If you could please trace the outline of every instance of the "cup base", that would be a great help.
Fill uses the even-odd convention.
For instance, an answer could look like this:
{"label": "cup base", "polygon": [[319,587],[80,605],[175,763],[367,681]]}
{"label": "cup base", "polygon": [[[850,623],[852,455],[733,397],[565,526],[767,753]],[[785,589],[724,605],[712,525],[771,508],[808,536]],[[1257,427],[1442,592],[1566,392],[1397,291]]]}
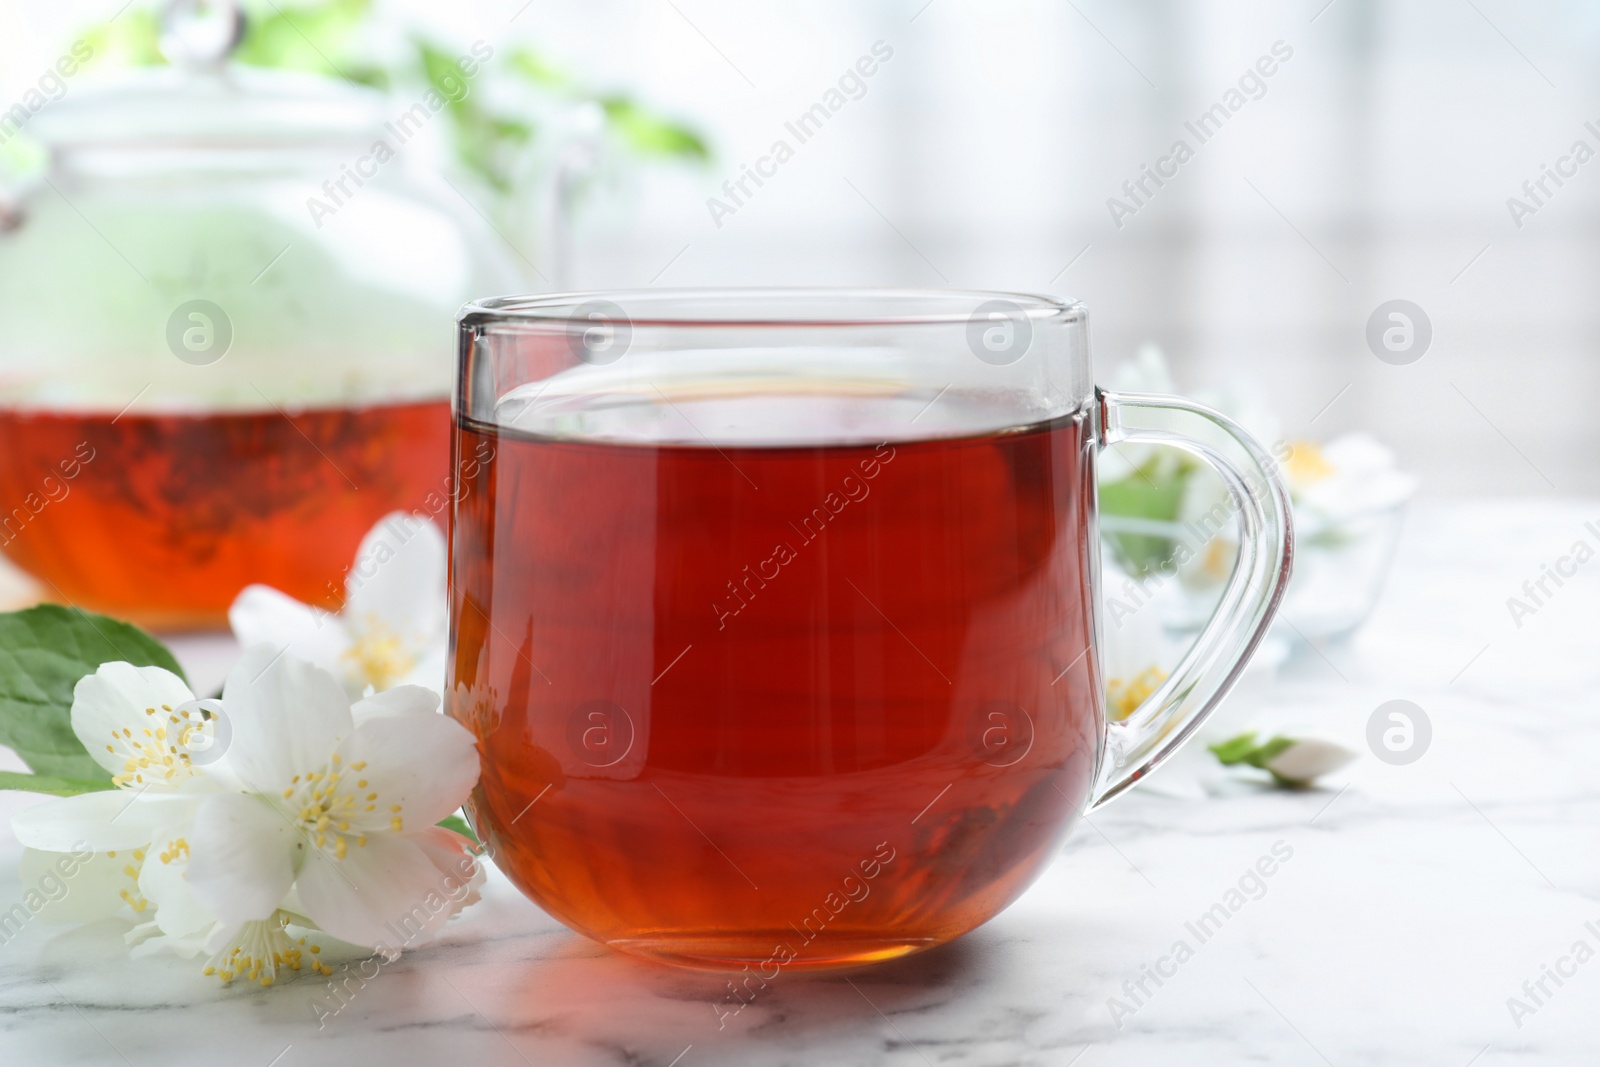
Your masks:
{"label": "cup base", "polygon": [[714,971],[741,971],[748,968],[771,977],[772,970],[813,972],[851,969],[895,959],[938,946],[942,941],[932,938],[901,939],[863,936],[858,938],[827,936],[825,944],[807,942],[790,928],[762,933],[732,935],[721,931],[700,935],[675,933],[654,937],[636,937],[605,941],[610,948],[681,967]]}

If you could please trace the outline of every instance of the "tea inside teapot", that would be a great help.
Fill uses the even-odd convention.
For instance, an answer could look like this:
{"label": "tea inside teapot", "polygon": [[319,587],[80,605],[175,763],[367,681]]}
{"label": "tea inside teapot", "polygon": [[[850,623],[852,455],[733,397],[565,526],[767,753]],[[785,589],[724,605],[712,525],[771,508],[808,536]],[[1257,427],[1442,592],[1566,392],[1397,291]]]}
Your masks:
{"label": "tea inside teapot", "polygon": [[[389,99],[368,89],[317,77],[236,67],[191,42],[188,61],[176,67],[130,73],[97,87],[87,82],[33,118],[26,131],[48,149],[49,169],[8,211],[9,228],[0,233],[0,550],[41,581],[41,595],[161,627],[215,626],[244,585],[262,582],[313,604],[337,607],[360,538],[381,516],[397,508],[443,520],[449,497],[450,328],[454,311],[475,292],[515,289],[519,279],[467,203],[408,157],[424,150],[395,140]],[[350,177],[385,139],[395,144],[380,166]],[[228,48],[238,34],[218,31],[213,42]]]}

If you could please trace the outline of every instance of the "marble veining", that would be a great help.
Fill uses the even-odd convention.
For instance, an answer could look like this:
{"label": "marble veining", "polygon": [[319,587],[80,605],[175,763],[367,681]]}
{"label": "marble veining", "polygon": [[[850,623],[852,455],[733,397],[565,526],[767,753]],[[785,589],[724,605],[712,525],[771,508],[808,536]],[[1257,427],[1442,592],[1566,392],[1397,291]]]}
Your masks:
{"label": "marble veining", "polygon": [[[1515,1019],[1507,1003],[1582,938],[1599,949],[1600,867],[1600,795],[1592,769],[1600,763],[1595,622],[1600,616],[1600,567],[1581,571],[1518,627],[1504,602],[1577,537],[1600,504],[1521,501],[1420,504],[1410,518],[1389,589],[1370,625],[1345,645],[1299,651],[1228,713],[1252,724],[1315,731],[1364,752],[1343,776],[1309,792],[1273,791],[1190,758],[1081,824],[1037,883],[1001,917],[951,946],[847,976],[782,975],[737,1015],[719,1017],[724,978],[627,960],[563,929],[493,874],[482,903],[451,924],[436,943],[389,965],[353,960],[334,966],[344,997],[310,974],[272,988],[220,988],[184,960],[127,960],[115,923],[69,930],[32,923],[0,948],[0,1064],[184,1064],[429,1064],[696,1067],[703,1065],[972,1065],[1435,1064],[1450,1067],[1600,1062],[1600,958],[1586,964]],[[1434,724],[1431,749],[1411,766],[1390,766],[1366,754],[1365,723],[1377,704],[1399,697],[1418,703]],[[17,844],[0,829],[0,902],[20,899]],[[1219,924],[1194,924],[1233,890],[1243,903]],[[1274,854],[1273,874],[1244,884],[1240,877]],[[5,793],[0,815],[32,801]]]}

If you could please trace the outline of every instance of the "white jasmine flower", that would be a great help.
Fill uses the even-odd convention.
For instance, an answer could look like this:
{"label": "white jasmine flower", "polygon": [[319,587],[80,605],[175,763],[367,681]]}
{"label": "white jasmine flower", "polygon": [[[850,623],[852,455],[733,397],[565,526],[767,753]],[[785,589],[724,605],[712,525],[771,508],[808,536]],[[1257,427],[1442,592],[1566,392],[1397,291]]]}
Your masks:
{"label": "white jasmine flower", "polygon": [[[310,920],[293,912],[299,901],[293,889],[270,918],[231,924],[220,922],[195,894],[188,881],[189,844],[180,839],[167,841],[164,849],[144,865],[139,888],[150,904],[151,919],[134,927],[126,936],[135,959],[166,952],[186,958],[206,957],[203,972],[227,985],[239,977],[270,987],[281,969],[297,971],[308,961],[313,972],[331,974],[331,967],[316,958],[323,946],[308,942],[314,927]],[[289,932],[290,923],[308,932],[297,937]]]}
{"label": "white jasmine flower", "polygon": [[282,968],[332,971],[314,958],[320,947],[289,931],[324,932],[351,945],[397,952],[475,901],[484,877],[466,838],[434,824],[460,807],[478,777],[477,754],[470,732],[437,712],[436,693],[402,685],[354,704],[331,673],[264,645],[247,651],[228,678],[222,700],[208,719],[181,680],[164,670],[111,662],[77,684],[71,716],[72,728],[96,760],[114,775],[115,789],[47,801],[13,816],[13,828],[25,847],[22,876],[38,878],[72,859],[71,890],[38,912],[48,921],[87,921],[119,914],[137,921],[127,937],[137,957],[160,951],[207,958],[206,971],[227,983],[240,976],[269,986]]}
{"label": "white jasmine flower", "polygon": [[412,840],[422,849],[434,866],[438,876],[437,885],[445,889],[450,916],[481,900],[480,890],[486,879],[485,867],[476,861],[476,852],[471,841],[461,835],[443,827],[431,826],[411,836]]}
{"label": "white jasmine flower", "polygon": [[[1157,445],[1134,443],[1120,443],[1103,452],[1099,460],[1099,477],[1102,482],[1114,482],[1130,478],[1154,459],[1158,468],[1146,476],[1158,482],[1175,475],[1184,458],[1177,451]],[[1164,354],[1157,344],[1146,342],[1140,346],[1133,358],[1118,365],[1109,379],[1108,387],[1119,392],[1174,394],[1178,391]]]}
{"label": "white jasmine flower", "polygon": [[[165,883],[169,889],[186,896],[181,906],[176,898],[158,892],[151,897],[158,920],[139,925],[127,935],[135,959],[166,952],[185,958],[206,957],[203,974],[216,977],[226,986],[239,977],[268,987],[274,983],[280,969],[299,971],[309,954],[312,971],[331,975],[331,969],[315,958],[322,946],[308,943],[308,935],[292,936],[287,928],[291,922],[306,925],[306,921],[280,909],[270,918],[230,926],[217,922],[183,885],[181,870]],[[171,932],[173,923],[162,924],[159,920],[177,915],[178,932]]]}
{"label": "white jasmine flower", "polygon": [[1264,767],[1278,779],[1295,785],[1309,785],[1318,778],[1343,768],[1356,758],[1356,753],[1333,742],[1315,738],[1296,740],[1281,752],[1266,761]]}
{"label": "white jasmine flower", "polygon": [[[110,915],[126,909],[141,916],[149,906],[138,885],[153,841],[161,835],[179,836],[207,796],[238,786],[224,765],[199,765],[218,742],[215,719],[206,719],[185,682],[167,670],[113,661],[77,682],[70,717],[71,727],[91,758],[112,774],[115,789],[54,799],[26,809],[11,818],[16,838],[29,849],[59,854],[84,850],[98,854],[84,863],[58,913],[67,919]],[[46,861],[34,856],[29,865]]]}
{"label": "white jasmine flower", "polygon": [[[1279,445],[1281,470],[1291,495],[1298,548],[1303,552],[1315,549],[1342,548],[1370,532],[1357,521],[1397,508],[1414,494],[1418,480],[1398,469],[1395,453],[1368,435],[1354,432],[1322,445],[1304,439]],[[1221,482],[1208,472],[1198,472],[1188,480],[1179,516],[1185,530],[1206,532],[1181,570],[1187,586],[1201,590],[1220,586],[1231,574],[1238,550],[1231,500]]]}
{"label": "white jasmine flower", "polygon": [[186,880],[194,897],[225,931],[240,931],[250,922],[273,922],[293,889],[296,913],[340,941],[369,948],[388,947],[433,932],[462,905],[456,895],[462,884],[442,872],[461,853],[435,824],[461,807],[479,774],[474,737],[456,721],[437,714],[438,695],[417,686],[399,685],[353,705],[332,673],[265,645],[249,648],[226,681],[222,701],[233,734],[227,757],[243,791],[208,795],[193,817]]}
{"label": "white jasmine flower", "polygon": [[1351,433],[1320,446],[1308,441],[1292,442],[1282,467],[1294,501],[1296,520],[1309,535],[1359,516],[1391,509],[1411,498],[1417,486],[1416,478],[1399,470],[1395,453],[1365,433]]}
{"label": "white jasmine flower", "polygon": [[1109,387],[1117,391],[1174,394],[1177,390],[1169,365],[1160,346],[1152,342],[1144,342],[1137,350],[1133,358],[1122,363],[1116,367],[1109,380]]}
{"label": "white jasmine flower", "polygon": [[1300,788],[1311,785],[1317,778],[1342,768],[1356,758],[1356,753],[1332,742],[1314,738],[1297,738],[1277,736],[1259,744],[1253,731],[1207,747],[1225,767],[1242,764],[1268,770],[1277,784]]}
{"label": "white jasmine flower", "polygon": [[1257,381],[1247,378],[1234,378],[1214,388],[1197,391],[1194,395],[1195,400],[1215,409],[1238,424],[1266,449],[1271,450],[1282,438],[1281,424],[1274,406],[1263,387]]}
{"label": "white jasmine flower", "polygon": [[481,742],[485,742],[499,727],[503,716],[497,689],[482,682],[470,686],[458,681],[448,703],[448,710],[452,717],[461,722]]}
{"label": "white jasmine flower", "polygon": [[1180,534],[1190,553],[1177,568],[1184,585],[1192,591],[1203,592],[1220,587],[1231,577],[1238,554],[1236,515],[1234,503],[1223,484],[1210,471],[1196,471],[1187,481],[1179,511]]}
{"label": "white jasmine flower", "polygon": [[1158,572],[1141,583],[1131,578],[1108,556],[1101,562],[1105,593],[1102,601],[1104,614],[1102,664],[1105,681],[1107,715],[1116,722],[1127,718],[1166,680],[1170,663],[1167,634],[1161,619],[1159,597],[1168,580]]}
{"label": "white jasmine flower", "polygon": [[[55,924],[84,923],[112,917],[143,917],[151,907],[139,888],[139,876],[148,849],[138,848],[92,853],[85,852],[73,857],[67,890],[57,898],[40,897],[35,913],[43,922]],[[59,851],[45,851],[29,847],[23,850],[18,875],[23,885],[38,886],[53,872],[58,872],[65,854]]]}
{"label": "white jasmine flower", "polygon": [[379,692],[401,684],[424,685],[436,691],[442,689],[445,675],[447,560],[445,539],[433,522],[404,512],[394,512],[380,520],[362,541],[353,564],[346,575],[345,610],[338,616],[298,601],[271,587],[253,584],[242,590],[229,610],[229,622],[235,635],[244,647],[265,644],[308,661],[335,675],[349,695],[356,698],[369,689]]}
{"label": "white jasmine flower", "polygon": [[[433,712],[438,697],[415,687],[401,687],[351,707],[327,672],[260,647],[247,653],[223,690],[232,727],[237,706],[246,709],[238,744],[261,735],[259,719],[283,716],[273,701],[286,700],[297,707],[332,709],[323,715],[345,729],[326,757],[296,752],[292,736],[273,759],[240,774],[244,789],[202,811],[185,838],[155,840],[160,853],[144,864],[140,889],[153,906],[154,918],[128,935],[137,956],[165,950],[186,957],[207,956],[205,971],[227,984],[239,977],[271,985],[280,969],[332,972],[317,956],[323,946],[287,929],[321,930],[351,944],[396,950],[435,931],[449,917],[477,900],[484,875],[464,837],[430,823],[406,830],[404,813],[421,805],[430,819],[429,799],[415,788],[436,755],[447,762],[437,786],[453,797],[440,805],[459,804],[477,777],[475,749],[461,760],[461,728]],[[295,871],[293,882],[262,915],[275,888],[265,889],[252,900],[238,898],[237,878],[277,867],[286,839]],[[268,842],[228,840],[234,854],[225,856],[217,829],[237,825],[266,827]],[[250,784],[262,780],[290,782],[276,797]],[[364,866],[353,852],[372,847],[377,866]],[[283,766],[317,767],[301,776],[282,770]],[[190,858],[195,847],[215,859],[197,863]],[[374,767],[350,753],[385,757]],[[268,699],[240,699],[259,685]],[[367,915],[347,915],[352,902]],[[324,861],[343,868],[328,876]]]}
{"label": "white jasmine flower", "polygon": [[202,954],[210,957],[204,974],[217,975],[225,985],[240,975],[267,985],[271,985],[280,966],[298,970],[300,959],[286,947],[282,952],[261,954],[258,950],[281,939],[292,946],[282,928],[290,917],[282,910],[269,921],[228,925],[220,922],[195,893],[188,879],[191,824],[158,834],[139,869],[138,888],[142,897],[150,906],[142,921],[125,936],[135,958],[166,952],[190,959]]}
{"label": "white jasmine flower", "polygon": [[[279,968],[300,970],[307,938],[292,938],[285,930],[291,917],[279,911],[269,919],[244,923],[209,957],[203,972],[208,976],[216,975],[225,984],[229,984],[238,976],[265,986],[273,985]],[[332,974],[332,970],[313,958],[312,967],[320,973]]]}

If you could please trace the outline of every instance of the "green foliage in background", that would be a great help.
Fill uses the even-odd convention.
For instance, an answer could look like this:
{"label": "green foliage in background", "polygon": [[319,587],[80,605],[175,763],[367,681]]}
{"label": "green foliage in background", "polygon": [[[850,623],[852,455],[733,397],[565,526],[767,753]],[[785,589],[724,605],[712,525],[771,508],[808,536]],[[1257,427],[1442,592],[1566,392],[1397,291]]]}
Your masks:
{"label": "green foliage in background", "polygon": [[[296,4],[267,1],[245,4],[248,28],[233,59],[248,66],[315,73],[385,90],[432,86],[446,99],[451,138],[460,165],[500,195],[512,194],[528,170],[529,154],[538,144],[539,131],[530,110],[502,101],[532,99],[553,104],[594,104],[602,114],[610,140],[640,158],[705,162],[711,154],[702,136],[689,126],[659,114],[628,96],[598,92],[556,67],[531,47],[519,46],[497,52],[478,75],[473,92],[462,93],[455,61],[459,48],[414,34],[390,49],[373,47],[382,25],[374,0],[329,0]],[[166,64],[161,52],[158,5],[129,8],[113,21],[90,28],[81,35],[95,50],[94,66],[153,66]]]}

